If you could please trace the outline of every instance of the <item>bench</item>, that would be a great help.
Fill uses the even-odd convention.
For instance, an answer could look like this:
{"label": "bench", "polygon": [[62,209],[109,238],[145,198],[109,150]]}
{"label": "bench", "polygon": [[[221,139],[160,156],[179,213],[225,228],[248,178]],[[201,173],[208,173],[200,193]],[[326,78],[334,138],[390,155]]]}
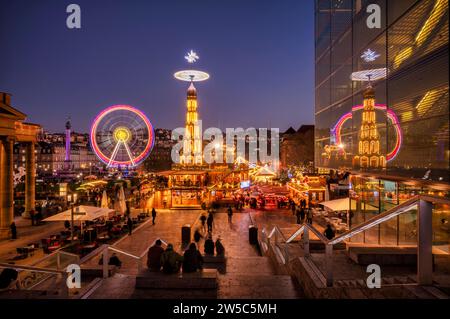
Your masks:
{"label": "bench", "polygon": [[135,287],[138,289],[197,289],[208,290],[206,289],[217,290],[217,270],[213,269],[203,269],[202,271],[191,273],[184,273],[180,272],[176,274],[165,274],[161,272],[153,272],[146,270],[138,274]]}
{"label": "bench", "polygon": [[206,269],[217,269],[219,273],[224,274],[226,271],[226,257],[224,256],[204,255],[203,256],[203,268]]}
{"label": "bench", "polygon": [[[92,265],[83,266],[82,264],[81,269],[81,274],[82,278],[87,277],[92,278],[99,277],[103,277],[103,266],[101,265],[96,266],[94,265],[90,266]],[[108,268],[108,277],[112,276],[116,273],[117,267],[113,265],[109,265]]]}

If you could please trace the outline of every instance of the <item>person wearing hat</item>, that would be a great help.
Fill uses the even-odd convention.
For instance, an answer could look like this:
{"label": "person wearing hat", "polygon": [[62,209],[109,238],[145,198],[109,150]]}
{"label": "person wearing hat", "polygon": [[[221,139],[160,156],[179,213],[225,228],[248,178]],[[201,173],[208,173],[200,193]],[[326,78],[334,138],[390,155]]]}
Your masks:
{"label": "person wearing hat", "polygon": [[160,262],[162,267],[163,272],[168,274],[172,273],[176,273],[179,271],[182,261],[183,263],[183,258],[181,255],[174,251],[173,246],[170,242],[167,246],[166,250],[162,253]]}

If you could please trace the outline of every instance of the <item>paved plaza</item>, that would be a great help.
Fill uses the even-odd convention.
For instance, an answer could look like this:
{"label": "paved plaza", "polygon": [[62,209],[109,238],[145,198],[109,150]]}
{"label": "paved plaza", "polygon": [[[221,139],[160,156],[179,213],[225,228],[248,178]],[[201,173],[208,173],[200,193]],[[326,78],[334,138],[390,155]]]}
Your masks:
{"label": "paved plaza", "polygon": [[[248,212],[235,213],[231,224],[228,223],[227,215],[224,211],[216,213],[214,219],[213,235],[214,241],[219,235],[225,248],[227,260],[226,273],[218,275],[218,298],[299,298],[300,296],[290,276],[277,275],[274,270],[269,259],[261,256],[256,248],[248,243],[248,229],[251,224],[251,220]],[[160,238],[173,244],[176,249],[181,253],[181,227],[186,224],[194,224],[198,217],[200,211],[172,211],[158,214],[156,225],[148,223],[137,230],[131,236],[127,237],[115,246],[132,254],[141,255],[156,239]],[[101,287],[92,294],[90,298],[146,298],[150,297],[145,290],[134,290],[135,276],[137,272],[136,261],[131,258],[125,256],[120,257],[123,262],[122,268],[112,277],[105,280]],[[157,297],[162,298],[180,297],[179,292],[163,291]],[[206,297],[203,293],[190,291],[181,297],[189,298]],[[198,222],[193,226],[192,233],[195,228],[200,226]],[[199,246],[203,252],[203,239]]]}

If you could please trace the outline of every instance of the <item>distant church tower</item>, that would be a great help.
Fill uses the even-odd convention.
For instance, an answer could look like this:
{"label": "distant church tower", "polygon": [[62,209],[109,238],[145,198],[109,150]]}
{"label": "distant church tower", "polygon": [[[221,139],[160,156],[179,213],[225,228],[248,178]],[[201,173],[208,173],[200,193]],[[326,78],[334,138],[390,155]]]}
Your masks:
{"label": "distant church tower", "polygon": [[183,138],[183,153],[180,157],[180,164],[185,165],[202,165],[203,161],[202,150],[202,138],[201,131],[199,125],[199,119],[197,109],[197,91],[192,81],[187,91],[187,108],[185,130],[185,135]]}
{"label": "distant church tower", "polygon": [[65,125],[66,129],[65,134],[65,169],[70,171],[71,167],[71,121],[70,116]]}
{"label": "distant church tower", "polygon": [[363,168],[386,168],[386,160],[385,156],[381,155],[380,148],[380,136],[377,127],[376,116],[374,107],[375,105],[375,93],[370,83],[364,92],[364,99],[362,121],[359,133],[358,154],[353,159],[353,166]]}

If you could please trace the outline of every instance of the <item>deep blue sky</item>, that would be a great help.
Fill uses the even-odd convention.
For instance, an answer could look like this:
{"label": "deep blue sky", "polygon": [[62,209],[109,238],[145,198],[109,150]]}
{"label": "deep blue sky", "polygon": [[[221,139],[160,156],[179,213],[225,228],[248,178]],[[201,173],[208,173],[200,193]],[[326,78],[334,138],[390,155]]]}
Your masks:
{"label": "deep blue sky", "polygon": [[[200,116],[205,126],[232,127],[278,127],[282,130],[313,123],[314,43],[314,16],[312,0],[133,0],[0,0],[0,90],[13,94],[12,104],[28,115],[28,121],[41,124],[49,131],[63,131],[66,117],[71,115],[75,131],[87,132],[92,119],[102,108],[115,104],[130,104],[144,111],[156,127],[173,128],[184,125],[186,84],[177,81],[172,77],[175,71],[189,67],[183,56],[192,48],[200,55],[200,61],[194,66],[211,74],[209,81],[198,84]],[[78,3],[82,10],[82,30],[71,30],[66,27],[66,7],[71,3]]]}

